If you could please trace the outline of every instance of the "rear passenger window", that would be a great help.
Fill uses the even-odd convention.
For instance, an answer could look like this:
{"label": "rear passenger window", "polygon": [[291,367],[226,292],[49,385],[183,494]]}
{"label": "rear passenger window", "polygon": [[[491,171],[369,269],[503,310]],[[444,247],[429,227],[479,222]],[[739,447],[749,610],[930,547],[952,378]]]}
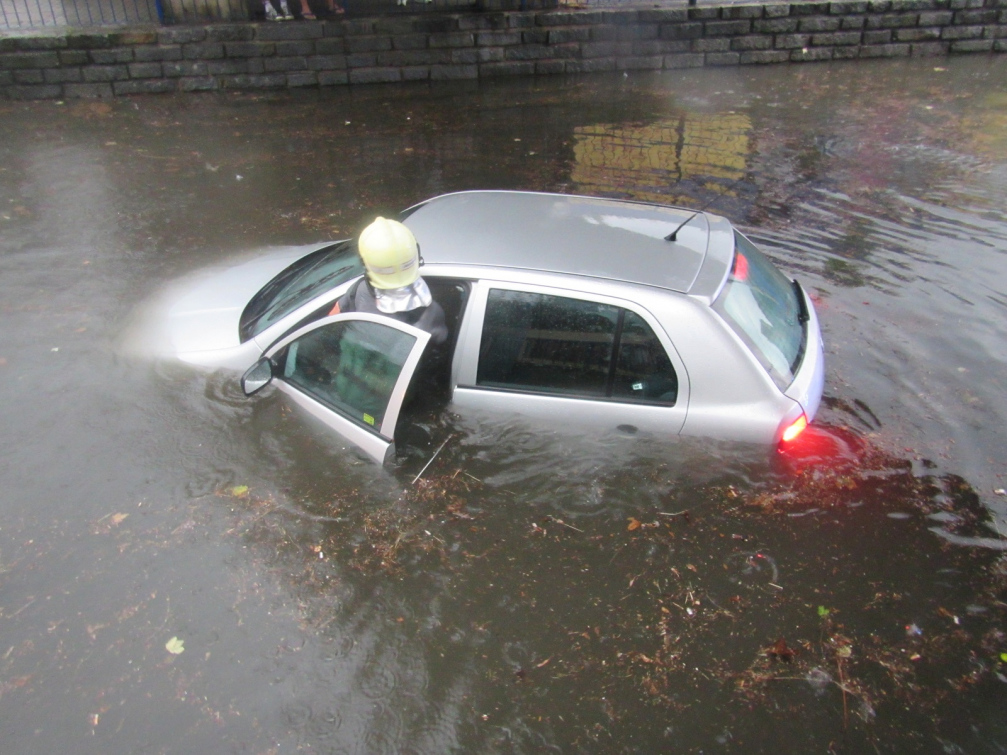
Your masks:
{"label": "rear passenger window", "polygon": [[674,404],[677,397],[677,378],[667,354],[649,326],[639,315],[619,307],[576,299],[524,292],[490,289],[481,341],[477,380],[478,386],[582,397],[665,404]]}

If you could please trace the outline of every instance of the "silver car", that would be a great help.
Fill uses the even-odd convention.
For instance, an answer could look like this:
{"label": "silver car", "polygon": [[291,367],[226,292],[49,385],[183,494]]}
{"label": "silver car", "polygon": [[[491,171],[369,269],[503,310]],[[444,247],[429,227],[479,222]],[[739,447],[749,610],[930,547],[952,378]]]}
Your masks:
{"label": "silver car", "polygon": [[400,217],[420,242],[423,277],[446,314],[450,334],[446,345],[428,348],[428,333],[392,319],[360,312],[327,316],[333,304],[364,272],[352,239],[309,250],[280,250],[207,277],[176,300],[171,311],[172,352],[186,361],[212,367],[248,368],[241,382],[248,396],[270,383],[374,459],[385,462],[394,453],[395,423],[417,376],[446,390],[453,411],[527,415],[565,428],[573,425],[670,436],[694,435],[771,445],[788,443],[814,418],[823,392],[824,360],[820,329],[811,300],[796,281],[789,280],[726,219],[706,212],[620,200],[526,192],[472,191],[438,196],[406,210]]}

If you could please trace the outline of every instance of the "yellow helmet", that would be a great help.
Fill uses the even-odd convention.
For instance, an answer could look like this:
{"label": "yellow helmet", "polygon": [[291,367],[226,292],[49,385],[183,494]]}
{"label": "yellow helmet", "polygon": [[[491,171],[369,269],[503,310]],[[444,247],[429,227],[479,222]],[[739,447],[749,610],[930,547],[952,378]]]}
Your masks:
{"label": "yellow helmet", "polygon": [[417,241],[411,231],[400,222],[379,217],[362,231],[358,243],[358,249],[367,271],[369,280],[376,289],[394,289],[409,286],[419,278],[419,257]]}

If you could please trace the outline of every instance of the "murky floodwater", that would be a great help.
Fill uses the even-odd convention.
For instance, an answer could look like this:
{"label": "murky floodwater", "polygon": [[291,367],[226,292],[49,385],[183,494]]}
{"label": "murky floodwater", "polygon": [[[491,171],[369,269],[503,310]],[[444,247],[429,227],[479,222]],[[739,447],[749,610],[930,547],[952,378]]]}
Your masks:
{"label": "murky floodwater", "polygon": [[[0,397],[0,737],[10,753],[284,753],[916,751],[1001,753],[1007,746],[1004,540],[1007,427],[1005,384],[1007,200],[1007,59],[971,58],[503,82],[475,85],[3,105],[0,175]],[[233,376],[137,360],[119,347],[136,308],[175,277],[259,247],[348,236],[373,217],[438,193],[465,188],[552,189],[704,206],[732,217],[815,296],[827,343],[826,401],[800,460],[696,441],[656,445],[634,437],[572,438],[552,429],[417,412],[393,469],[366,464],[274,395],[246,400]],[[413,480],[445,439],[444,449],[418,480]]]}

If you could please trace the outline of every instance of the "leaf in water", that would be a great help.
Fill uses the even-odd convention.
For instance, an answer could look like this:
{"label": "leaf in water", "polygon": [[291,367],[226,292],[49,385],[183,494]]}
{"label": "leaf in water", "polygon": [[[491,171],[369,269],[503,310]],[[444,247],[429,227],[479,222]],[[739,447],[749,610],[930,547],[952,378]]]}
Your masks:
{"label": "leaf in water", "polygon": [[230,492],[232,496],[237,497],[243,497],[247,495],[249,490],[248,486],[244,485],[239,485],[231,488]]}
{"label": "leaf in water", "polygon": [[1005,663],[1007,663],[1007,652],[1004,652],[1000,653],[1000,660]]}
{"label": "leaf in water", "polygon": [[819,605],[817,609],[818,616],[823,619],[828,617],[830,614],[830,610],[824,606]]}
{"label": "leaf in water", "polygon": [[173,654],[178,655],[184,652],[184,641],[174,636],[166,643],[165,647],[168,652]]}
{"label": "leaf in water", "polygon": [[127,513],[117,513],[112,516],[110,520],[113,525],[118,525],[130,515]]}
{"label": "leaf in water", "polygon": [[841,658],[850,658],[852,655],[852,650],[850,646],[846,645],[837,648],[836,655]]}
{"label": "leaf in water", "polygon": [[629,517],[629,523],[627,527],[627,531],[633,531],[641,527],[641,522],[633,517]]}

